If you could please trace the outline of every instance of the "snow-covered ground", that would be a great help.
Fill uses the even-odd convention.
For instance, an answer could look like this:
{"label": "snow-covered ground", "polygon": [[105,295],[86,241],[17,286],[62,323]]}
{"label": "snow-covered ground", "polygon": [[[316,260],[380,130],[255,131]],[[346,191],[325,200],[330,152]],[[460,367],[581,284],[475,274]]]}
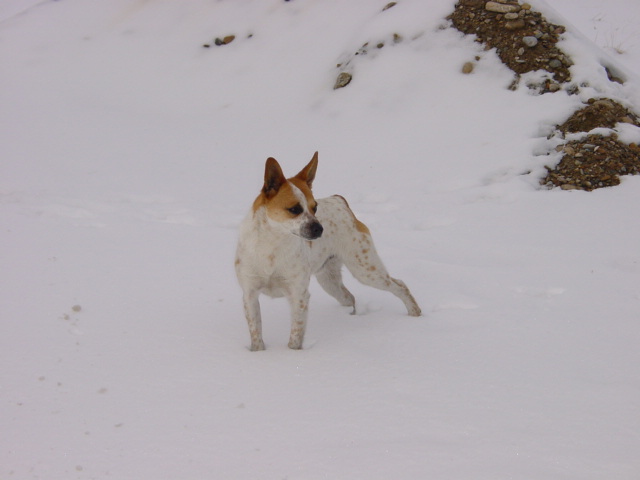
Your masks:
{"label": "snow-covered ground", "polygon": [[[382,13],[386,0],[315,0],[67,1],[5,0],[0,5],[0,289],[0,478],[5,479],[453,479],[637,479],[640,472],[640,228],[636,208],[640,203],[640,177],[625,178],[619,187],[590,192],[539,189],[538,180],[554,159],[545,136],[591,95],[605,95],[637,108],[640,104],[640,38],[637,0],[561,0],[533,5],[572,27],[562,46],[575,58],[574,79],[590,85],[578,96],[507,90],[513,76],[492,54],[453,30],[441,28],[454,0],[404,0]],[[346,280],[358,303],[358,315],[352,317],[314,284],[305,350],[287,350],[288,308],[284,301],[262,298],[266,351],[252,354],[232,265],[237,227],[261,186],[265,158],[275,156],[292,175],[318,150],[321,154],[315,195],[343,194],[369,228],[391,273],[407,283],[425,312],[423,318],[410,318],[397,298]],[[332,89],[341,62],[367,42],[384,42],[386,47],[352,62],[354,81],[341,91]],[[607,82],[602,63],[614,65],[629,79],[624,86]],[[237,36],[228,46],[202,47],[229,33]],[[462,64],[480,57],[472,75],[461,74]],[[391,46],[394,32],[404,41]]]}

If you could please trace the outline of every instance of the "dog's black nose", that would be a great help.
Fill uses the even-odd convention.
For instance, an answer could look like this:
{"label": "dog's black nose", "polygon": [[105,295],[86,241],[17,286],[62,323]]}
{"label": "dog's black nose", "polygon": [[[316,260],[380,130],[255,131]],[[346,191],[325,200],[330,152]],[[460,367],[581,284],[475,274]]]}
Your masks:
{"label": "dog's black nose", "polygon": [[307,229],[307,238],[311,240],[315,239],[320,238],[323,232],[323,228],[321,224],[318,222],[314,222],[310,224],[309,225]]}

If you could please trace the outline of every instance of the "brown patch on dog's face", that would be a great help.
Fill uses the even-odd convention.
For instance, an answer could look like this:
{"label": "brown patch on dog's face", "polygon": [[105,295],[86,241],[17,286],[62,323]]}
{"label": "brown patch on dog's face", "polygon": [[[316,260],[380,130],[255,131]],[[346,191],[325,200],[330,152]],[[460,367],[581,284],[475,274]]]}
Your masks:
{"label": "brown patch on dog's face", "polygon": [[287,221],[295,218],[304,212],[304,207],[289,183],[287,182],[281,187],[276,195],[265,203],[268,216],[273,220],[281,222]]}
{"label": "brown patch on dog's face", "polygon": [[317,165],[317,153],[308,165],[294,177],[285,180],[278,162],[270,157],[265,164],[265,180],[262,192],[256,199],[253,206],[254,213],[264,206],[267,218],[273,226],[277,228],[309,240],[318,239],[322,234],[323,228],[315,216],[317,203],[311,191],[311,186],[314,178]]}
{"label": "brown patch on dog's face", "polygon": [[314,240],[320,237],[323,232],[323,227],[318,221],[314,214],[317,204],[308,187],[306,193],[296,186],[293,181],[289,181],[282,186],[274,197],[265,200],[264,205],[268,219],[272,226],[308,240]]}
{"label": "brown patch on dog's face", "polygon": [[301,191],[305,198],[310,211],[315,215],[317,208],[317,203],[312,193],[311,189],[306,182],[295,177],[288,180]]}

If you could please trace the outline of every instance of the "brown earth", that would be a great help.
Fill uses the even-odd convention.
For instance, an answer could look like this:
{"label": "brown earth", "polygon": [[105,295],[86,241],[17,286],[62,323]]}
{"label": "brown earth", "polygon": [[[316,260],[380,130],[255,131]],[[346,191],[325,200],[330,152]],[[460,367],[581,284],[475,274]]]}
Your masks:
{"label": "brown earth", "polygon": [[[571,59],[556,46],[560,35],[565,32],[565,27],[550,23],[538,12],[534,11],[529,4],[511,1],[497,2],[488,2],[484,0],[460,0],[456,5],[454,11],[449,17],[454,27],[463,33],[476,35],[478,41],[484,44],[488,49],[495,48],[502,62],[519,75],[529,72],[543,70],[548,71],[557,83],[567,82],[572,78],[568,68],[572,63]],[[490,4],[498,4],[492,8],[499,10],[511,10],[503,14],[489,10]],[[553,83],[548,81],[547,88]]]}
{"label": "brown earth", "polygon": [[557,129],[564,134],[568,133],[585,132],[590,131],[595,128],[613,128],[618,123],[629,123],[640,127],[640,120],[637,115],[617,102],[607,98],[597,99],[592,98],[585,107],[577,111],[561,125],[557,126]]}
{"label": "brown earth", "polygon": [[[550,73],[543,85],[534,86],[541,94],[563,90],[571,94],[578,88],[570,84],[571,76],[569,68],[574,62],[556,45],[566,27],[548,22],[539,12],[535,12],[529,4],[510,0],[487,1],[483,0],[459,0],[454,11],[448,18],[454,27],[463,33],[475,35],[477,41],[485,45],[488,50],[494,48],[501,61],[515,73],[514,89],[518,84],[520,75],[541,69]],[[547,167],[548,173],[540,183],[549,187],[557,186],[566,190],[575,189],[591,190],[620,184],[621,175],[640,174],[640,148],[635,144],[628,145],[619,141],[615,134],[607,136],[591,134],[578,141],[571,141],[559,146],[557,150],[563,153],[558,165]],[[573,113],[562,125],[557,125],[554,134],[562,138],[569,133],[589,132],[595,128],[613,128],[618,123],[627,123],[640,126],[640,119],[635,112],[608,98],[592,98],[584,107]],[[609,79],[620,84],[621,80],[610,75]]]}
{"label": "brown earth", "polygon": [[614,186],[620,184],[620,175],[640,175],[640,147],[634,144],[627,145],[617,140],[617,136],[590,135],[579,141],[571,141],[559,147],[564,154],[559,164],[552,169],[548,167],[548,174],[542,182],[549,186],[558,186],[565,190],[580,189],[590,191],[598,188]]}

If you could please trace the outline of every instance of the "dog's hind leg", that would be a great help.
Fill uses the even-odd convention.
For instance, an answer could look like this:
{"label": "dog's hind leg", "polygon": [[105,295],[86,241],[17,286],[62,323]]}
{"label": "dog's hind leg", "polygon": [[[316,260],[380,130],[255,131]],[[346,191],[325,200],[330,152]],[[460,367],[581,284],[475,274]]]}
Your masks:
{"label": "dog's hind leg", "polygon": [[361,250],[355,255],[344,258],[345,264],[349,270],[357,280],[366,285],[382,290],[389,291],[397,297],[402,300],[410,316],[421,316],[421,310],[408,288],[402,281],[391,277],[388,273],[382,261],[376,251],[370,235],[363,233],[360,240]]}
{"label": "dog's hind leg", "polygon": [[325,263],[320,270],[316,273],[316,277],[320,285],[327,293],[335,298],[342,306],[353,307],[352,314],[355,314],[355,298],[351,293],[344,285],[342,279],[342,274],[341,269],[343,264],[338,257],[332,256]]}

